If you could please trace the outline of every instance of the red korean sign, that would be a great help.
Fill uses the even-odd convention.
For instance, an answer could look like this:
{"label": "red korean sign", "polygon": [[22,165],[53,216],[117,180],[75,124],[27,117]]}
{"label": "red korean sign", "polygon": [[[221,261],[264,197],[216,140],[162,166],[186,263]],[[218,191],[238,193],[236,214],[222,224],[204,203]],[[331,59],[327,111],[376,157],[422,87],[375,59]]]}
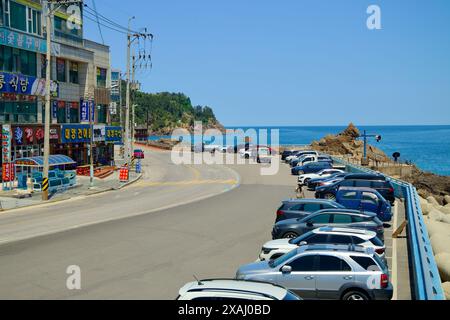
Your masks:
{"label": "red korean sign", "polygon": [[2,178],[3,182],[7,182],[14,181],[15,178],[14,173],[14,164],[10,163],[3,163],[2,168]]}

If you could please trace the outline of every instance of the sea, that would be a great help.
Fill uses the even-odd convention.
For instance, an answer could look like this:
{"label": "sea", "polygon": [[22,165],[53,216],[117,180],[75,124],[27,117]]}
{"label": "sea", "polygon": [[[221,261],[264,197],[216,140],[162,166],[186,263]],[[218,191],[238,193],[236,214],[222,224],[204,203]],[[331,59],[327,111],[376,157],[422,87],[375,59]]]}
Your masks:
{"label": "sea", "polygon": [[[357,126],[362,133],[365,129],[368,135],[381,135],[381,142],[376,142],[375,138],[368,138],[369,143],[381,149],[390,157],[396,152],[400,153],[400,160],[404,162],[408,161],[413,163],[423,170],[440,175],[450,176],[450,125],[444,125],[440,126]],[[306,145],[311,143],[312,141],[319,140],[329,134],[337,134],[345,130],[346,126],[313,126],[315,127],[301,126],[295,127],[227,127],[227,129],[243,129],[244,131],[249,129],[262,130],[266,129],[271,130],[278,129],[279,133],[280,145],[284,146],[297,145]],[[161,136],[150,136],[149,140],[158,140]],[[268,136],[270,144],[270,130]],[[205,141],[207,144],[207,137]]]}

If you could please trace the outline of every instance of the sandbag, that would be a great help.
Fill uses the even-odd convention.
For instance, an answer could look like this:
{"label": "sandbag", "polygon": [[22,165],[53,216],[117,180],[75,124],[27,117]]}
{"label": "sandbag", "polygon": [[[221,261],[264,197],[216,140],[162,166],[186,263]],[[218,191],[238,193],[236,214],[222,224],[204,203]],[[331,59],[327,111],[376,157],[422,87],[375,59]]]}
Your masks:
{"label": "sandbag", "polygon": [[427,200],[421,197],[419,197],[420,201],[420,203],[423,215],[428,215],[430,211],[430,207],[431,207]]}
{"label": "sandbag", "polygon": [[429,219],[425,219],[425,223],[430,237],[434,236],[435,235],[443,235],[450,236],[450,229],[449,225],[445,223],[439,222]]}
{"label": "sandbag", "polygon": [[442,222],[443,216],[444,218],[444,213],[436,209],[433,209],[428,215],[431,220],[435,221]]}
{"label": "sandbag", "polygon": [[449,205],[450,203],[450,195],[448,195],[444,196],[444,198],[445,204]]}
{"label": "sandbag", "polygon": [[437,205],[440,206],[440,204],[433,196],[429,196],[427,199],[428,203],[433,205]]}
{"label": "sandbag", "polygon": [[435,255],[435,256],[444,253],[450,253],[450,248],[448,244],[450,243],[450,236],[443,234],[436,234],[438,235],[433,235],[430,240],[431,242],[432,248]]}
{"label": "sandbag", "polygon": [[442,284],[442,286],[446,299],[450,301],[450,282],[446,282]]}
{"label": "sandbag", "polygon": [[450,280],[450,253],[442,253],[435,256],[436,264],[437,264],[441,279],[442,282],[449,282]]}

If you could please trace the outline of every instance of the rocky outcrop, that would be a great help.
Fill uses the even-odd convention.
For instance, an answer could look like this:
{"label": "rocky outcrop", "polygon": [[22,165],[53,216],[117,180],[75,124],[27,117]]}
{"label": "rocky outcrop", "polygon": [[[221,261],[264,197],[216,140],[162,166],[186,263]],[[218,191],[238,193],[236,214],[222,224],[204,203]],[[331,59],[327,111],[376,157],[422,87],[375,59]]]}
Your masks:
{"label": "rocky outcrop", "polygon": [[[311,145],[313,149],[327,154],[349,156],[355,160],[362,161],[364,154],[364,142],[358,139],[360,136],[360,131],[351,123],[344,131],[337,135],[329,135],[318,141],[314,141]],[[368,145],[367,152],[368,157],[370,160],[382,162],[387,162],[391,161],[383,151],[373,146]]]}

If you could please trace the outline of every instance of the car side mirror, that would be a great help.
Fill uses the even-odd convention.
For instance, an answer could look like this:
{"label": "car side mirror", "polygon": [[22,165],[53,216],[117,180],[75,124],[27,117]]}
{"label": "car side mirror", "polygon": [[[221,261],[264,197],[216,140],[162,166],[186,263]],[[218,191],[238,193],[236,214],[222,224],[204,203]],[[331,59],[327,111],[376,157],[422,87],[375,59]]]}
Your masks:
{"label": "car side mirror", "polygon": [[307,227],[312,227],[315,225],[311,222],[307,222]]}
{"label": "car side mirror", "polygon": [[290,274],[292,272],[292,268],[293,267],[286,265],[282,267],[281,272],[284,274]]}
{"label": "car side mirror", "polygon": [[300,242],[299,246],[305,246],[309,244],[305,241],[301,241],[303,242]]}

